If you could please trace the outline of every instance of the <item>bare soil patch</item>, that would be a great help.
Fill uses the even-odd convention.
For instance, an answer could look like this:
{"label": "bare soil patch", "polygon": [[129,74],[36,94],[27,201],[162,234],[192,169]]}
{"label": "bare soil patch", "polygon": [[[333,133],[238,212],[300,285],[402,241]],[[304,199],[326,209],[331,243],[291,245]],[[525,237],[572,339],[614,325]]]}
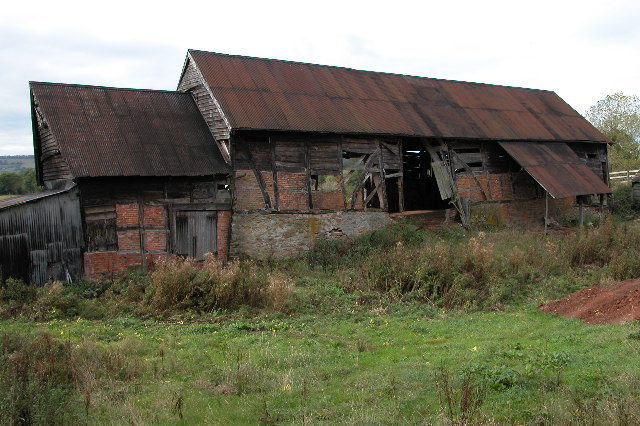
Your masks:
{"label": "bare soil patch", "polygon": [[564,317],[576,317],[588,324],[619,324],[629,321],[640,320],[640,279],[630,279],[608,286],[601,286],[595,285],[575,292],[562,299],[540,306],[541,310],[548,313],[555,313]]}

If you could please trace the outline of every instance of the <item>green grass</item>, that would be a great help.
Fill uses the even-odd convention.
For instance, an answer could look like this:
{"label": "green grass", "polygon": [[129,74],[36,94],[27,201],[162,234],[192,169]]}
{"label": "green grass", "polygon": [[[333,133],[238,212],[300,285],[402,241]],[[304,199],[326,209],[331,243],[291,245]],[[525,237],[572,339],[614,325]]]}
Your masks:
{"label": "green grass", "polygon": [[17,196],[15,195],[0,195],[0,200],[1,200],[12,198]]}
{"label": "green grass", "polygon": [[[449,373],[454,383],[466,374],[477,378],[477,386],[485,388],[486,396],[476,415],[477,420],[517,423],[570,418],[576,395],[583,400],[607,397],[607,392],[624,395],[633,391],[631,378],[640,377],[640,341],[629,337],[638,327],[635,323],[619,326],[587,326],[576,320],[542,314],[529,304],[500,312],[449,313],[415,305],[402,304],[380,309],[359,307],[333,315],[291,317],[280,315],[226,319],[222,321],[146,321],[134,318],[118,318],[100,321],[52,321],[41,323],[17,319],[0,322],[4,334],[34,335],[47,332],[79,351],[95,346],[127,361],[108,377],[96,377],[87,420],[98,424],[147,423],[174,424],[254,424],[271,420],[280,424],[324,423],[367,424],[413,424],[436,423],[446,418],[446,405],[439,401],[437,379],[443,370]],[[85,418],[81,396],[77,394],[65,420]],[[127,368],[138,373],[123,373]]]}
{"label": "green grass", "polygon": [[63,287],[58,284],[39,289],[9,280],[0,289],[0,389],[0,412],[14,413],[0,424],[20,423],[19,417],[41,424],[471,424],[638,424],[640,420],[640,328],[638,324],[592,326],[537,311],[537,304],[594,283],[608,283],[640,273],[640,229],[636,224],[606,222],[600,227],[573,234],[553,236],[507,230],[483,233],[452,227],[428,234],[408,224],[363,237],[354,244],[323,242],[305,258],[288,262],[232,263],[225,267],[208,260],[201,267],[189,261],[162,264],[147,279],[133,273],[107,281]]}

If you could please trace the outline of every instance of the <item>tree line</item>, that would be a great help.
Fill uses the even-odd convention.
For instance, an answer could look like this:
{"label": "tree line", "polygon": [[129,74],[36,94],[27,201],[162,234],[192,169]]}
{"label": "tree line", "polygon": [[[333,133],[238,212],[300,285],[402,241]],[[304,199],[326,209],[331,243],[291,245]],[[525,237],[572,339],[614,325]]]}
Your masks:
{"label": "tree line", "polygon": [[32,193],[40,189],[37,183],[35,170],[30,169],[17,173],[0,173],[0,195],[18,195]]}
{"label": "tree line", "polygon": [[606,96],[588,109],[585,116],[588,120],[606,136],[615,143],[608,148],[610,170],[615,171],[640,169],[640,97],[632,95],[626,95],[621,92]]}

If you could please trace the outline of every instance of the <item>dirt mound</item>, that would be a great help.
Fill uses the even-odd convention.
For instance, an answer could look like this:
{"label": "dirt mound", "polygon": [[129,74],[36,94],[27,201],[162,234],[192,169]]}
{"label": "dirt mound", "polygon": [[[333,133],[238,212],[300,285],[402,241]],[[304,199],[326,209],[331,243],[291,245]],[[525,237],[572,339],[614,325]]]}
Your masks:
{"label": "dirt mound", "polygon": [[595,285],[589,288],[583,289],[571,294],[565,298],[540,306],[542,311],[556,314],[566,317],[576,317],[589,324],[617,324],[640,319],[640,279],[631,279],[609,286],[599,286]]}

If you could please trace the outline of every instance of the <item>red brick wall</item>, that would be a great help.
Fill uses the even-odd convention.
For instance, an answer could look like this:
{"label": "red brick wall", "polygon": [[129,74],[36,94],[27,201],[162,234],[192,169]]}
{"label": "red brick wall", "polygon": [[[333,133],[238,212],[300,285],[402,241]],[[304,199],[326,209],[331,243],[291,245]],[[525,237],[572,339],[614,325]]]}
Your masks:
{"label": "red brick wall", "polygon": [[[532,180],[532,185],[522,185],[522,189],[518,195],[519,199],[515,199],[511,183],[511,177],[509,173],[500,173],[476,177],[488,198],[486,203],[476,183],[472,176],[461,176],[455,179],[460,197],[468,197],[474,205],[472,207],[471,216],[472,222],[491,224],[506,224],[520,226],[540,226],[544,225],[545,205],[545,198],[536,198],[535,185],[539,185]],[[573,198],[555,200],[549,197],[549,206],[550,216],[555,211],[573,203]],[[521,184],[526,177],[524,176],[519,179]],[[525,197],[530,199],[521,199]]]}
{"label": "red brick wall", "polygon": [[138,204],[116,204],[116,224],[118,228],[129,227],[139,227]]}
{"label": "red brick wall", "polygon": [[344,209],[344,200],[343,193],[335,191],[336,192],[312,191],[312,200],[314,209],[319,209],[321,210],[326,209],[335,210]]}
{"label": "red brick wall", "polygon": [[155,230],[149,229],[144,231],[145,247],[145,251],[153,252],[156,251],[166,251],[167,249],[166,240],[167,242],[167,231],[163,229]]}
{"label": "red brick wall", "polygon": [[165,227],[165,207],[162,205],[146,205],[143,207],[144,223],[144,227]]}
{"label": "red brick wall", "polygon": [[[540,227],[544,226],[545,207],[545,198],[540,199],[526,200],[519,200],[499,202],[478,203],[471,207],[471,214],[472,222],[477,223],[497,225],[503,224],[515,226],[532,227]],[[556,215],[561,213],[567,208],[571,206],[573,202],[573,198],[557,199],[549,198],[549,217],[552,218]]]}
{"label": "red brick wall", "polygon": [[[501,173],[476,177],[489,200],[509,200],[513,199],[513,193],[509,173]],[[476,181],[470,176],[461,176],[456,179],[456,184],[460,197],[466,197],[470,198],[471,202],[476,202],[483,201],[484,199]]]}
{"label": "red brick wall", "polygon": [[307,176],[306,173],[279,172],[277,173],[279,202],[279,209],[287,211],[309,211],[309,200]]}
{"label": "red brick wall", "polygon": [[[242,210],[247,210],[264,209],[265,207],[264,197],[254,173],[252,170],[236,170],[235,190],[236,208]],[[267,183],[266,176],[269,176],[270,194],[269,192],[270,199],[273,205],[273,181],[271,177],[271,173],[261,172],[266,185]]]}
{"label": "red brick wall", "polygon": [[140,234],[138,229],[131,229],[127,230],[117,230],[118,246],[119,251],[130,251],[134,250],[139,252],[141,248],[140,239]]}
{"label": "red brick wall", "polygon": [[216,226],[217,224],[216,236],[217,234],[217,259],[223,262],[227,260],[229,248],[229,242],[231,225],[232,211],[218,211]]}
{"label": "red brick wall", "polygon": [[[98,252],[84,253],[84,264],[85,276],[89,279],[94,279],[98,278],[102,275],[121,272],[133,267],[140,267],[142,264],[142,257],[140,253],[122,253],[114,251]],[[147,265],[151,266],[155,264],[160,260],[168,258],[168,254],[164,253],[147,254]]]}

